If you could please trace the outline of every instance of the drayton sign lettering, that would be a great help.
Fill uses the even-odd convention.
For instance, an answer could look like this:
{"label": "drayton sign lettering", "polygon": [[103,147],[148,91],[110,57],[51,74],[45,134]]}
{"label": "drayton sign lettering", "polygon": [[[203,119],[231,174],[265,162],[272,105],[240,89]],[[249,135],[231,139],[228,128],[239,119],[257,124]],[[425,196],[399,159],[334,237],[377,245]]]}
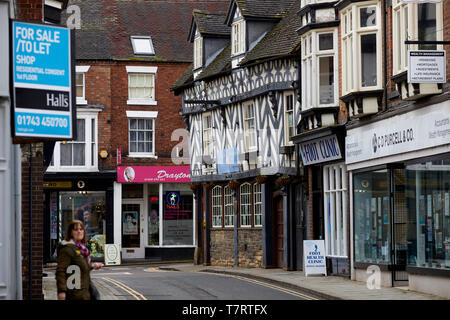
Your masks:
{"label": "drayton sign lettering", "polygon": [[330,136],[310,141],[309,142],[300,144],[300,151],[304,165],[310,165],[323,162],[341,159],[342,157],[338,141],[336,135],[332,135]]}
{"label": "drayton sign lettering", "polygon": [[125,167],[120,165],[117,169],[117,178],[119,183],[190,183],[190,166],[156,166],[152,167],[148,166],[131,166]]}
{"label": "drayton sign lettering", "polygon": [[14,133],[16,137],[29,138],[52,138],[69,140],[73,138],[74,105],[72,94],[72,76],[73,70],[71,41],[72,37],[71,30],[63,27],[50,25],[12,21],[12,67],[14,111],[13,116]]}

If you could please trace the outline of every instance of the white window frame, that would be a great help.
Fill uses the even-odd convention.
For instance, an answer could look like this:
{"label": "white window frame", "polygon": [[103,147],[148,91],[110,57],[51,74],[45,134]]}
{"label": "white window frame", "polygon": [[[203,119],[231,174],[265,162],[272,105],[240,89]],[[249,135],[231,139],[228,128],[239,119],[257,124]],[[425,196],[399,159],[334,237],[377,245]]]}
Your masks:
{"label": "white window frame", "polygon": [[[418,50],[419,45],[407,45],[403,42],[407,40],[418,40],[418,3],[406,3],[400,0],[393,0],[392,5],[392,22],[393,28],[392,32],[393,36],[393,74],[395,75],[404,72],[408,70],[408,50]],[[436,6],[436,37],[437,41],[443,41],[443,4],[442,3],[433,2]],[[437,45],[437,50],[443,50],[443,45]],[[401,34],[397,34],[399,29],[402,30]]]}
{"label": "white window frame", "polygon": [[231,36],[232,50],[232,56],[240,55],[245,53],[246,51],[246,24],[244,19],[235,22],[231,24],[232,30]]}
{"label": "white window frame", "polygon": [[[294,119],[295,113],[295,105],[294,92],[292,91],[287,91],[289,92],[285,92],[284,96],[285,102],[285,110],[284,108],[285,114],[285,127],[284,125],[285,131],[285,145],[293,145],[293,143],[294,142],[290,141],[290,138],[295,135],[295,123]],[[289,135],[289,115],[293,116],[292,117],[292,136]],[[288,101],[291,97],[292,99],[292,109],[288,111],[288,105],[289,101]]]}
{"label": "white window frame", "polygon": [[217,186],[212,189],[212,227],[215,228],[222,228],[223,224],[223,210],[222,199],[223,201],[222,192],[222,188],[221,186]]}
{"label": "white window frame", "polygon": [[[85,166],[61,166],[61,149],[60,147],[62,143],[72,143],[69,141],[56,142],[54,150],[52,163],[47,170],[49,172],[98,172],[98,114],[101,110],[100,109],[88,110],[83,110],[77,109],[77,120],[85,120]],[[92,141],[92,120],[94,120],[95,126],[95,130],[94,134],[95,142]],[[94,149],[92,152],[92,145],[94,143]],[[92,157],[94,161],[92,165]]]}
{"label": "white window frame", "polygon": [[[155,138],[156,126],[156,120],[159,112],[153,111],[126,111],[128,126],[128,157],[135,158],[150,158],[157,159],[156,152],[155,148],[156,148]],[[153,152],[131,152],[130,141],[130,129],[129,125],[131,119],[140,119],[151,120],[153,121],[152,134],[152,141],[153,145],[152,148]]]}
{"label": "white window frame", "polygon": [[[158,67],[133,66],[126,66],[126,70],[128,74],[128,96],[127,105],[150,105],[155,106],[157,105],[156,96],[156,76]],[[152,95],[153,99],[134,99],[130,98],[130,74],[151,74],[153,83],[153,91]]]}
{"label": "white window frame", "polygon": [[[245,147],[247,152],[252,152],[258,150],[257,131],[257,123],[255,103],[252,101],[250,102],[243,103],[243,113],[244,125]],[[253,112],[253,117],[248,116],[247,110],[251,108]],[[250,128],[250,121],[253,121],[253,127],[255,128]],[[250,140],[253,140],[254,144],[250,144]]]}
{"label": "white window frame", "polygon": [[[252,202],[251,198],[252,192],[252,185],[249,183],[243,183],[240,187],[240,193],[239,191],[240,201],[240,227],[245,228],[250,228],[252,225],[251,219],[252,215]],[[243,214],[245,206],[249,209],[247,214]]]}
{"label": "white window frame", "polygon": [[[257,227],[262,227],[262,193],[261,184],[257,183],[256,182],[253,186],[253,190],[254,206],[253,204],[254,210],[254,226]],[[257,223],[257,217],[260,217],[260,223]]]}
{"label": "white window frame", "polygon": [[[342,74],[342,95],[357,91],[369,91],[381,88],[382,80],[382,42],[381,27],[382,23],[381,12],[381,1],[370,1],[357,4],[353,4],[341,11],[341,21],[343,21],[341,33],[341,46],[343,51],[342,70],[346,70]],[[376,34],[376,71],[377,83],[373,86],[362,86],[362,69],[361,65],[362,61],[361,52],[361,37],[370,34]],[[360,9],[368,7],[376,7],[376,26],[360,27]]]}
{"label": "white window frame", "polygon": [[[302,44],[305,50],[302,50],[302,110],[306,110],[317,107],[330,107],[339,105],[339,89],[338,85],[339,81],[338,41],[338,28],[328,28],[317,31],[313,31],[306,34],[302,37]],[[333,102],[326,104],[320,104],[320,78],[319,74],[320,68],[320,58],[324,57],[333,57]],[[319,50],[319,37],[324,34],[333,34],[333,48],[328,50]]]}
{"label": "white window frame", "polygon": [[[203,155],[213,157],[213,149],[214,151],[213,144],[213,115],[211,112],[207,112],[202,114],[202,118],[203,144]],[[208,118],[210,119],[209,126],[208,128]]]}
{"label": "white window frame", "polygon": [[82,97],[76,97],[76,104],[79,105],[87,105],[88,103],[86,99],[86,73],[89,71],[90,67],[91,66],[76,66],[76,74],[82,74],[83,80],[83,93]]}
{"label": "white window frame", "polygon": [[203,38],[200,36],[194,40],[194,70],[198,69],[203,67]]}
{"label": "white window frame", "polygon": [[[324,228],[325,234],[325,248],[327,256],[338,257],[348,257],[347,242],[347,184],[346,167],[344,163],[340,163],[338,164],[324,166],[323,171],[324,199],[324,208],[325,224]],[[328,200],[330,203],[330,218],[328,215]]]}
{"label": "white window frame", "polygon": [[[233,191],[230,187],[226,186],[225,186],[223,191],[224,197],[224,227],[227,228],[233,228],[234,226],[234,206]],[[231,223],[228,222],[231,221]]]}
{"label": "white window frame", "polygon": [[[155,54],[154,48],[152,40],[153,39],[149,36],[131,36],[130,39],[132,45],[133,51],[135,55],[146,56],[154,56]],[[150,49],[148,50],[150,51],[140,51],[139,52],[137,43],[134,41],[138,41],[141,40],[145,40],[149,42]]]}

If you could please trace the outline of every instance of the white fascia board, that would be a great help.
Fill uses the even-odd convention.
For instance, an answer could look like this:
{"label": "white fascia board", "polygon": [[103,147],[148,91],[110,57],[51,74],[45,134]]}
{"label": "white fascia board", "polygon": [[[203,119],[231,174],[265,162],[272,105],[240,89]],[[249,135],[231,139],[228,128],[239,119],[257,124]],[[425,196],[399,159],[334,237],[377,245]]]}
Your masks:
{"label": "white fascia board", "polygon": [[136,66],[126,66],[127,73],[151,73],[156,74],[157,72],[158,67],[154,67]]}
{"label": "white fascia board", "polygon": [[88,72],[88,71],[90,68],[90,66],[76,66],[76,72],[80,73],[84,73]]}
{"label": "white fascia board", "polygon": [[134,111],[126,110],[127,118],[157,118],[158,114],[158,112],[156,111]]}

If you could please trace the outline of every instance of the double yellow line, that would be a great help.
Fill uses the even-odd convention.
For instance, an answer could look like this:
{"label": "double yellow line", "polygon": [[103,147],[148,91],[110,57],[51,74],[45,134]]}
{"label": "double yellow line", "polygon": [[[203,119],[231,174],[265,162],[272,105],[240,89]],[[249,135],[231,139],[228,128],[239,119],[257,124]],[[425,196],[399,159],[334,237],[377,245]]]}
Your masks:
{"label": "double yellow line", "polygon": [[107,277],[103,277],[102,279],[111,283],[120,288],[132,296],[137,300],[148,300],[145,296],[121,282],[117,280],[112,279]]}
{"label": "double yellow line", "polygon": [[320,300],[314,297],[302,294],[296,291],[285,288],[275,285],[260,281],[240,276],[234,275],[222,274],[218,274],[216,275],[221,275],[226,277],[230,277],[241,280],[256,284],[270,288],[289,294],[303,299],[310,300]]}

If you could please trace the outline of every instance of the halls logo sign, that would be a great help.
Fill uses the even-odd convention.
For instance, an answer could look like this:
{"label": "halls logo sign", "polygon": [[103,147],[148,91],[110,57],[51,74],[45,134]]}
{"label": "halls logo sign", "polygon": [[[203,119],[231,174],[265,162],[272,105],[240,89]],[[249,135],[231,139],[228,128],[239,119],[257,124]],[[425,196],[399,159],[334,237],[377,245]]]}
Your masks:
{"label": "halls logo sign", "polygon": [[13,87],[12,92],[14,109],[13,116],[14,136],[22,138],[49,138],[55,140],[69,140],[74,137],[75,128],[73,124],[76,120],[75,99],[73,95],[75,85],[73,79],[74,75],[73,44],[74,39],[71,30],[65,27],[17,21],[12,21],[11,40],[12,73]]}
{"label": "halls logo sign", "polygon": [[382,135],[378,135],[375,132],[372,139],[372,143],[373,153],[375,154],[383,149],[383,148],[391,146],[409,142],[414,141],[414,132],[412,127],[408,129],[402,130]]}

